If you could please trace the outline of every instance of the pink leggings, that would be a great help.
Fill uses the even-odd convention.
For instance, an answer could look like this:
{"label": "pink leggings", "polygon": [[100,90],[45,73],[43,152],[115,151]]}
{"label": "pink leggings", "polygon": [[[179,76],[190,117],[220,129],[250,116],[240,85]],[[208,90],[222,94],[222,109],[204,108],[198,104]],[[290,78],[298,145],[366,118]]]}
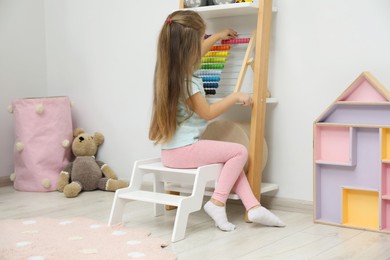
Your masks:
{"label": "pink leggings", "polygon": [[193,144],[186,146],[173,149],[168,149],[162,150],[161,154],[162,162],[165,166],[173,168],[195,168],[206,165],[216,163],[225,163],[219,177],[217,185],[212,196],[212,198],[225,204],[231,191],[233,191],[239,196],[247,210],[260,204],[259,202],[253,194],[244,171],[243,169],[248,159],[248,152],[245,146],[240,144],[227,142],[206,140],[200,140]]}

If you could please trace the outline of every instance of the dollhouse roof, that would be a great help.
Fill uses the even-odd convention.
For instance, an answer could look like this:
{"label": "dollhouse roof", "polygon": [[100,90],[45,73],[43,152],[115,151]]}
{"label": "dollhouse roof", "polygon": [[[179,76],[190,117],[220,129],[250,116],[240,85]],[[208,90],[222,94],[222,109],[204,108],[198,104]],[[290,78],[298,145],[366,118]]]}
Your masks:
{"label": "dollhouse roof", "polygon": [[338,109],[342,109],[346,105],[353,105],[361,107],[363,105],[374,105],[378,106],[383,105],[390,106],[390,92],[369,72],[364,72],[359,75],[347,89],[316,119],[315,123],[324,121],[328,118]]}

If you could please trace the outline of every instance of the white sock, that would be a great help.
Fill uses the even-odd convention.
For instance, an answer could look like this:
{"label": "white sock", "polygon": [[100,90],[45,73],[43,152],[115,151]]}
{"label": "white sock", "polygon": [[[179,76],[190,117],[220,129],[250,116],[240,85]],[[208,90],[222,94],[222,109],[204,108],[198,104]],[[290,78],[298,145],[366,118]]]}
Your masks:
{"label": "white sock", "polygon": [[225,206],[218,206],[213,203],[209,201],[204,205],[204,209],[207,214],[214,220],[217,227],[223,231],[232,231],[235,229],[235,225],[229,222],[226,215],[226,211]]}
{"label": "white sock", "polygon": [[262,207],[253,208],[248,211],[248,218],[250,221],[268,226],[273,226],[284,227],[285,223],[282,221],[275,215],[271,212],[265,208],[261,206]]}

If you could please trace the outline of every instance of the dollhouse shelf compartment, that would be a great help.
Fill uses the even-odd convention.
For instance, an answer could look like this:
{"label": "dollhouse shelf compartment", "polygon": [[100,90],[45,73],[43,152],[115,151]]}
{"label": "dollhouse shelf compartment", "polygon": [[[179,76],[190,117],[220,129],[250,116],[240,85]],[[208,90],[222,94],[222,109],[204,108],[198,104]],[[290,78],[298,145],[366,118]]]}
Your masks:
{"label": "dollhouse shelf compartment", "polygon": [[381,181],[382,191],[382,199],[386,200],[390,200],[390,164],[386,163],[382,163],[382,177]]}
{"label": "dollhouse shelf compartment", "polygon": [[372,126],[377,125],[390,125],[390,103],[381,102],[376,104],[355,102],[335,102],[332,108],[327,111],[320,122],[331,122],[335,124],[351,124]]}
{"label": "dollhouse shelf compartment", "polygon": [[[390,128],[383,128],[381,129],[382,145],[382,162],[385,163],[389,163],[390,161]],[[388,167],[390,167],[389,165]],[[390,178],[389,179],[390,181]]]}
{"label": "dollhouse shelf compartment", "polygon": [[[248,2],[238,3],[218,5],[206,6],[199,7],[193,8],[186,8],[186,10],[192,10],[197,12],[205,19],[223,17],[235,16],[256,15],[258,14],[259,5],[257,1],[252,3]],[[273,6],[272,11],[277,13],[277,7]]]}
{"label": "dollhouse shelf compartment", "polygon": [[[317,125],[315,128],[315,140],[316,144],[315,157],[315,164],[326,164],[337,165],[352,166],[356,164],[356,151],[355,147],[356,143],[356,129],[352,127],[341,126],[339,125],[332,126]],[[339,148],[335,151],[334,147]]]}
{"label": "dollhouse shelf compartment", "polygon": [[379,226],[379,191],[375,190],[357,188],[353,187],[342,187],[342,224],[347,226],[356,227],[372,230],[378,230]]}
{"label": "dollhouse shelf compartment", "polygon": [[390,200],[389,200],[385,199],[387,200],[382,200],[381,216],[382,222],[381,227],[383,231],[388,232],[390,233]]}

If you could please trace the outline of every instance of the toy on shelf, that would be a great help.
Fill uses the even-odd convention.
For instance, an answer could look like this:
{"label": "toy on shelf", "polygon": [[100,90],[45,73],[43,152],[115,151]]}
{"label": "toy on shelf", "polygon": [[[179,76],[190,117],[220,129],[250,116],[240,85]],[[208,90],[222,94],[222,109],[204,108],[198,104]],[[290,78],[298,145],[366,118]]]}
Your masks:
{"label": "toy on shelf", "polygon": [[198,7],[202,6],[206,6],[207,4],[207,0],[184,0],[184,3],[185,7],[190,8]]}
{"label": "toy on shelf", "polygon": [[210,5],[217,5],[230,4],[237,3],[250,2],[254,2],[251,0],[184,0],[184,6],[187,8],[191,8]]}
{"label": "toy on shelf", "polygon": [[212,1],[214,5],[218,5],[229,4],[235,3],[235,0],[214,0]]}
{"label": "toy on shelf", "polygon": [[249,37],[242,37],[226,40],[222,40],[211,48],[211,50],[205,54],[201,61],[200,69],[194,75],[201,77],[203,81],[203,86],[207,95],[214,95],[217,93],[217,89],[222,85],[226,88],[220,92],[236,92],[240,91],[245,75],[247,68],[249,65],[253,66],[253,52],[255,44],[255,32]]}
{"label": "toy on shelf", "polygon": [[390,233],[390,92],[383,87],[369,72],[363,72],[319,117],[313,124],[314,137],[314,221],[318,223],[331,224]]}

